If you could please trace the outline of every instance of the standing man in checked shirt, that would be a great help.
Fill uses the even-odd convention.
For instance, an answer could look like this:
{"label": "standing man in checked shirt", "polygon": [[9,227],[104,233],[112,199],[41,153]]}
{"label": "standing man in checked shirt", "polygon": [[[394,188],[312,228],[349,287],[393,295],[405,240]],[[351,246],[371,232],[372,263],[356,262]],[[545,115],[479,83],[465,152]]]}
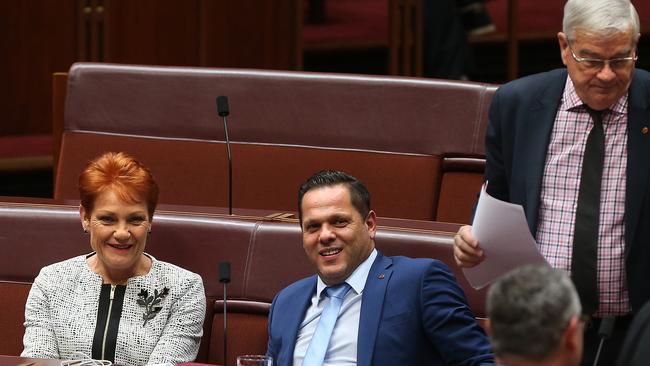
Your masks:
{"label": "standing man in checked shirt", "polygon": [[[526,77],[504,85],[497,92],[492,103],[486,137],[487,162],[485,180],[489,182],[488,193],[499,199],[522,205],[530,228],[542,253],[551,265],[569,271],[579,293],[585,314],[590,316],[585,333],[585,352],[582,365],[592,365],[599,342],[597,332],[603,317],[616,318],[613,337],[605,342],[599,365],[613,365],[632,316],[650,297],[650,138],[648,131],[650,125],[650,73],[635,69],[639,31],[639,16],[629,0],[568,0],[564,8],[563,31],[558,34],[561,57],[566,68]],[[475,266],[483,260],[485,254],[468,226],[463,226],[455,237],[454,254],[457,264],[467,267]]]}

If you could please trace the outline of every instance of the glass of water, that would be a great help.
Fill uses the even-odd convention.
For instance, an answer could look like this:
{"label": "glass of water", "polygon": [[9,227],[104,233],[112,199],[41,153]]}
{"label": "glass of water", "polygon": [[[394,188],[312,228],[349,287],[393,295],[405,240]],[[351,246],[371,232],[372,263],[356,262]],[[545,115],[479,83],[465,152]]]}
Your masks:
{"label": "glass of water", "polygon": [[237,357],[237,366],[273,366],[273,361],[270,356],[262,355],[242,355]]}

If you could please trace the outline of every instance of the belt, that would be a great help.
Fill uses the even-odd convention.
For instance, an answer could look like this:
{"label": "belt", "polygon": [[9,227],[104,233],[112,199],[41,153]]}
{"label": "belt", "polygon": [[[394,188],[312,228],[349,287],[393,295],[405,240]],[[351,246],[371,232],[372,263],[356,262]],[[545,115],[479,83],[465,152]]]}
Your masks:
{"label": "belt", "polygon": [[[634,314],[630,313],[622,316],[614,316],[615,321],[613,329],[619,331],[626,331],[628,330],[633,319],[633,315]],[[598,317],[589,317],[586,321],[586,329],[589,330],[598,331],[602,322],[604,318]]]}

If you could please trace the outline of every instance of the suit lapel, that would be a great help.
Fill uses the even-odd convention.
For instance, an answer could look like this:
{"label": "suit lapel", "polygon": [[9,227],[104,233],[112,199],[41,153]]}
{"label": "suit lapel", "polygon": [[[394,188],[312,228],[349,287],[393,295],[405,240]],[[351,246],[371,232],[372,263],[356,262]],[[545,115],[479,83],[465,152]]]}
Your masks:
{"label": "suit lapel", "polygon": [[[639,75],[637,71],[630,88],[629,98],[628,132],[627,170],[626,177],[625,230],[626,250],[629,254],[629,247],[635,240],[634,235],[638,226],[644,196],[648,182],[650,151],[650,135],[646,132],[650,125],[650,113],[647,100],[649,93],[647,86],[643,79]],[[646,134],[642,132],[645,127]]]}
{"label": "suit lapel", "polygon": [[317,277],[313,276],[303,287],[297,289],[292,296],[294,297],[295,301],[290,302],[295,306],[288,308],[285,314],[286,317],[284,322],[286,331],[283,332],[282,344],[287,346],[282,347],[283,353],[286,353],[280,358],[287,360],[287,365],[293,364],[293,356],[298,335],[298,330],[307,310],[311,303],[311,299],[316,290]]}
{"label": "suit lapel", "polygon": [[384,305],[386,289],[393,270],[388,268],[392,265],[392,259],[385,257],[379,252],[371,268],[363,291],[359,327],[357,351],[357,366],[370,366],[374,350],[374,346]]}
{"label": "suit lapel", "polygon": [[526,190],[526,215],[531,232],[535,236],[537,222],[542,179],[549,141],[566,80],[567,74],[565,69],[550,73],[547,86],[538,95],[535,102],[531,104],[529,111],[529,120],[524,122],[525,126],[518,126],[522,131],[526,144],[524,148],[526,152],[520,156],[524,156],[529,160],[520,163],[525,164]]}

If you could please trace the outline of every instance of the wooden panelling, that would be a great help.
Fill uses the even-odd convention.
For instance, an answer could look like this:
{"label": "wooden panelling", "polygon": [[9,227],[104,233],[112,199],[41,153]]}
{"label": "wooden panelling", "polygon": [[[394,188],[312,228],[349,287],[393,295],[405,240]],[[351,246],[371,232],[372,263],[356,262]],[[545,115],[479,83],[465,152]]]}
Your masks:
{"label": "wooden panelling", "polygon": [[103,22],[103,28],[104,37],[96,42],[103,42],[104,57],[101,61],[119,63],[191,66],[199,66],[200,19],[199,12],[199,0],[105,0]]}
{"label": "wooden panelling", "polygon": [[52,73],[56,71],[67,70],[75,58],[77,46],[76,39],[76,9],[75,1],[67,0],[48,0],[10,1],[0,1],[0,47],[2,54],[0,65],[4,71],[0,93],[0,112],[2,119],[0,126],[0,136],[50,133],[51,129],[51,81]]}
{"label": "wooden panelling", "polygon": [[414,76],[422,76],[422,27],[422,0],[389,0],[389,72],[391,75]]}
{"label": "wooden panelling", "polygon": [[302,0],[202,0],[201,5],[202,38],[201,53],[202,66],[209,66],[272,69],[287,70],[299,70],[302,66],[301,36],[302,12]]}
{"label": "wooden panelling", "polygon": [[0,65],[6,72],[0,95],[0,111],[4,119],[0,126],[0,135],[47,134],[52,132],[52,76],[54,72],[67,71],[74,61],[87,61],[155,65],[198,66],[225,66],[293,70],[301,68],[301,47],[302,1],[297,0],[18,0],[0,1],[0,44],[6,52],[0,59]]}

